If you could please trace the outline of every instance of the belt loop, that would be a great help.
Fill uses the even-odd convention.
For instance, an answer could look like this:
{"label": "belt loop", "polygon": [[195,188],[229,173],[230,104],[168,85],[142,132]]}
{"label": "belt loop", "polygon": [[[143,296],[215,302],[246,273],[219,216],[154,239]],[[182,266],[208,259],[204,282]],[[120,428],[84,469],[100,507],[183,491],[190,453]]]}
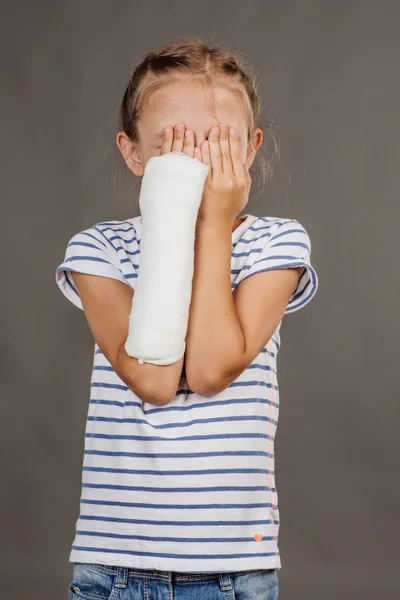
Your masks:
{"label": "belt loop", "polygon": [[115,587],[120,588],[125,588],[127,587],[128,577],[128,571],[129,571],[128,567],[117,567],[117,570],[115,578]]}
{"label": "belt loop", "polygon": [[220,590],[223,591],[227,591],[232,590],[232,579],[230,574],[228,573],[221,573],[218,575]]}

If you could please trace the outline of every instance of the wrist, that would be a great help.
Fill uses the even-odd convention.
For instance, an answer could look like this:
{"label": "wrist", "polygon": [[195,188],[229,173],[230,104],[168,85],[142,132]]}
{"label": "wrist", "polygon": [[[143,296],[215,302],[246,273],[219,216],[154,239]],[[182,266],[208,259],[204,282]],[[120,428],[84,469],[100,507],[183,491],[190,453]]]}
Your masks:
{"label": "wrist", "polygon": [[218,230],[220,231],[229,230],[231,233],[234,225],[235,218],[230,216],[228,217],[225,216],[217,217],[216,216],[210,217],[201,216],[199,215],[196,222],[196,231],[209,230]]}

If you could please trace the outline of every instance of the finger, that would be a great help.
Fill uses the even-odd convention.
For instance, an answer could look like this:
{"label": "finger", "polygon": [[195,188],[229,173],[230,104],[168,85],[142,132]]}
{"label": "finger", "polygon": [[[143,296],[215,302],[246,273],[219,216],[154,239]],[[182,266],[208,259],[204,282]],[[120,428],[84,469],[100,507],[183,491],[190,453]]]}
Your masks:
{"label": "finger", "polygon": [[[210,166],[210,157],[209,142],[210,141],[206,140],[202,143],[201,147],[202,161],[205,165]],[[211,174],[211,168],[209,171],[209,177]]]}
{"label": "finger", "polygon": [[173,139],[173,128],[169,126],[165,127],[162,133],[161,148],[161,152],[160,150],[161,155],[171,152],[172,143]]}
{"label": "finger", "polygon": [[184,137],[185,127],[183,124],[176,124],[174,128],[174,138],[172,146],[172,151],[182,152],[183,150]]}
{"label": "finger", "polygon": [[219,141],[220,135],[218,127],[212,127],[210,131],[209,139],[209,143],[211,163],[211,176],[213,177],[222,172],[222,159],[220,146]]}
{"label": "finger", "polygon": [[184,139],[183,152],[191,158],[193,158],[194,154],[194,135],[192,131],[188,129],[186,129]]}
{"label": "finger", "polygon": [[194,158],[198,159],[200,162],[204,162],[202,160],[202,156],[201,149],[199,147],[195,147],[194,150]]}
{"label": "finger", "polygon": [[220,132],[220,148],[222,159],[222,166],[223,172],[228,175],[233,174],[233,170],[229,140],[229,130],[226,125],[219,124]]}
{"label": "finger", "polygon": [[232,164],[234,172],[236,177],[244,177],[244,168],[241,160],[241,156],[239,140],[238,134],[235,129],[231,128],[229,134],[229,140],[231,156]]}

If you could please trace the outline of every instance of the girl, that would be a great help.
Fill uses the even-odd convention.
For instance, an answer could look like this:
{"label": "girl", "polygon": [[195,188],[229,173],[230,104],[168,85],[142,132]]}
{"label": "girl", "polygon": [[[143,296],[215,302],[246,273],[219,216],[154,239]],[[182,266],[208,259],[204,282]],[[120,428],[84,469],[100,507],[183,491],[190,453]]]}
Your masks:
{"label": "girl", "polygon": [[275,600],[278,596],[277,570],[282,568],[278,546],[279,513],[274,468],[274,438],[278,419],[279,401],[276,364],[282,317],[304,306],[317,291],[317,275],[310,262],[310,239],[304,227],[295,219],[239,215],[248,202],[251,180],[248,172],[262,143],[257,92],[238,56],[197,39],[175,43],[149,53],[135,69],[123,98],[117,144],[130,171],[141,178],[149,158],[175,150],[211,166],[204,187],[196,226],[194,271],[185,356],[173,365],[140,364],[125,352],[128,324],[140,262],[141,217],[101,223],[74,235],[67,246],[65,260],[56,270],[56,280],[63,294],[84,312],[95,341],[90,401],[87,419],[79,517],[70,557],[74,569],[68,600],[203,599]]}

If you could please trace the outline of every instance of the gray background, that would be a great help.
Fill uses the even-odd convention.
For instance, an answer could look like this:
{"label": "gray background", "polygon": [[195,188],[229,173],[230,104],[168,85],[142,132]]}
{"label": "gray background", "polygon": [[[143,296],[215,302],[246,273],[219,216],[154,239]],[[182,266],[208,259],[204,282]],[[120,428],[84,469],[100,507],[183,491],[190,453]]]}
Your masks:
{"label": "gray background", "polygon": [[1,597],[9,600],[66,599],[71,573],[68,557],[79,509],[79,492],[93,343],[84,315],[64,298],[55,283],[55,268],[61,263],[69,237],[101,220],[123,219],[137,214],[133,195],[134,181],[125,175],[113,149],[117,125],[117,111],[130,70],[145,52],[184,34],[201,35],[242,49],[261,79],[260,93],[279,127],[282,166],[261,195],[252,194],[246,213],[296,218],[308,229],[312,243],[312,261],[320,277],[319,291],[308,306],[283,319],[281,351],[278,360],[281,391],[281,410],[277,438],[277,482],[281,514],[280,545],[283,569],[279,572],[281,600],[398,599],[400,591],[398,550],[400,490],[398,475],[399,377],[399,204],[400,8],[398,2],[321,0],[227,2],[41,1],[2,2],[1,37],[1,144],[3,225],[2,362],[2,452]]}

